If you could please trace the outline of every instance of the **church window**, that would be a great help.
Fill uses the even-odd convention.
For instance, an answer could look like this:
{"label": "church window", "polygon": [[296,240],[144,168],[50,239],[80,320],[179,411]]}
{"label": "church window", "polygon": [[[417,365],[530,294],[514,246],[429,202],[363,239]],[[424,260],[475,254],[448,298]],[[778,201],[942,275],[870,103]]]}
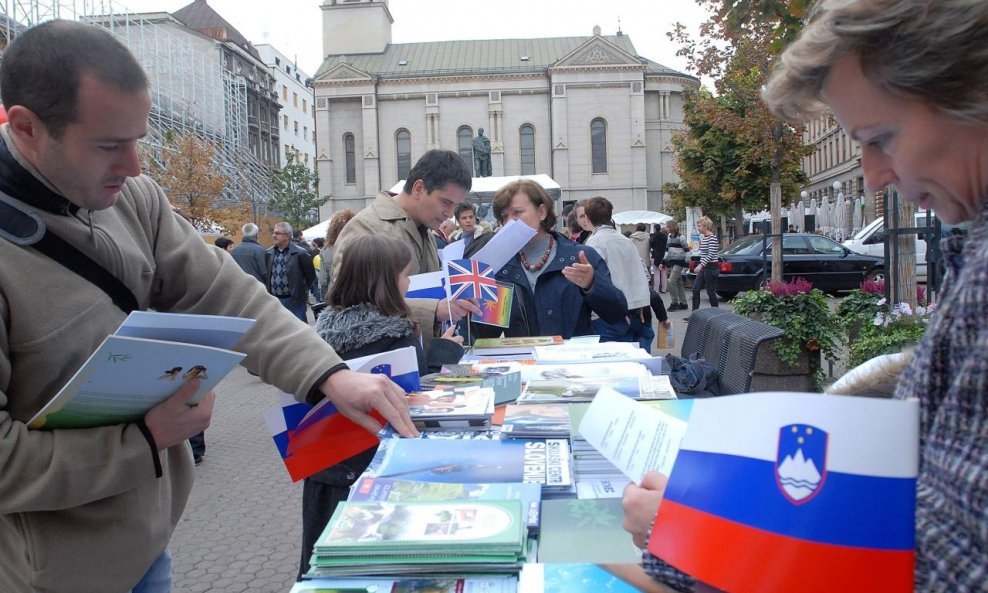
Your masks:
{"label": "church window", "polygon": [[411,144],[409,131],[405,129],[399,129],[396,135],[397,171],[397,177],[400,179],[406,179],[411,169]]}
{"label": "church window", "polygon": [[472,175],[474,174],[473,144],[473,130],[468,126],[461,126],[457,132],[457,136],[458,150],[459,154],[470,170]]}
{"label": "church window", "polygon": [[597,118],[591,121],[591,150],[592,174],[607,173],[606,127],[606,123],[602,118]]}
{"label": "church window", "polygon": [[519,132],[520,140],[520,173],[523,175],[533,175],[536,173],[535,154],[535,131],[532,125],[526,124],[521,127]]}
{"label": "church window", "polygon": [[345,157],[345,179],[346,184],[356,184],[355,142],[353,133],[346,133],[343,138]]}

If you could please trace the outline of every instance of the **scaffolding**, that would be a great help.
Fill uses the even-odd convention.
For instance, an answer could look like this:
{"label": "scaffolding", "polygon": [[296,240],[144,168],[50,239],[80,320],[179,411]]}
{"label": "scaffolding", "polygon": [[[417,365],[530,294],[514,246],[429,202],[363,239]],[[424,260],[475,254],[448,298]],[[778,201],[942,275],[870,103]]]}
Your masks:
{"label": "scaffolding", "polygon": [[106,28],[130,48],[147,73],[151,87],[152,107],[149,119],[149,133],[142,141],[142,147],[151,167],[162,165],[163,155],[172,148],[171,140],[181,135],[193,135],[216,146],[215,166],[229,179],[223,202],[225,206],[235,207],[247,204],[255,218],[267,214],[267,204],[271,196],[271,166],[254,155],[249,144],[248,117],[248,81],[244,75],[230,71],[221,63],[222,53],[215,41],[189,34],[183,25],[165,12],[133,13],[121,3],[110,0],[0,0],[0,52],[20,32],[31,26],[55,19],[77,20]]}

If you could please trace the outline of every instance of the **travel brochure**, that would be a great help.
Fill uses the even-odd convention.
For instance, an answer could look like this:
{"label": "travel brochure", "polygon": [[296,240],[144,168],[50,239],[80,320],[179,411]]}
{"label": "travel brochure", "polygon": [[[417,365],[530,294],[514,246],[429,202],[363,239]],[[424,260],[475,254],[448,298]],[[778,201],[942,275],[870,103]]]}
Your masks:
{"label": "travel brochure", "polygon": [[190,402],[197,402],[244,359],[244,354],[230,350],[252,326],[255,321],[242,318],[138,311],[130,314],[114,334],[108,336],[72,377],[27,424],[32,429],[84,428],[133,422],[143,417],[149,410],[172,396],[187,379],[196,378],[202,382]]}
{"label": "travel brochure", "polygon": [[407,394],[406,399],[412,419],[419,430],[446,430],[450,429],[473,430],[489,430],[494,409],[494,389],[487,387],[469,386],[450,389],[425,391]]}
{"label": "travel brochure", "polygon": [[363,477],[352,487],[349,501],[386,501],[390,502],[413,501],[486,500],[505,500],[516,499],[521,501],[526,524],[530,531],[538,531],[540,525],[541,485],[532,483],[445,483],[369,477]]}
{"label": "travel brochure", "polygon": [[527,556],[528,532],[523,516],[522,503],[518,500],[483,501],[482,500],[421,502],[346,501],[338,506],[322,534],[314,546],[310,576],[396,575],[466,571],[517,573]]}

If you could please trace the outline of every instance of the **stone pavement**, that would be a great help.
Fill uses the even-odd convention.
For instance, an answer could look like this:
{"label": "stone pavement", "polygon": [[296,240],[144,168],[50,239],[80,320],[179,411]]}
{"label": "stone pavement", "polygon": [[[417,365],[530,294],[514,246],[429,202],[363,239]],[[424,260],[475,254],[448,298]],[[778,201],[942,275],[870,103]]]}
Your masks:
{"label": "stone pavement", "polygon": [[211,427],[206,431],[207,450],[203,463],[196,468],[196,481],[183,517],[172,538],[170,546],[173,554],[173,593],[288,593],[298,572],[301,531],[301,483],[291,482],[261,416],[262,412],[278,402],[276,390],[238,367],[216,388],[217,398]]}

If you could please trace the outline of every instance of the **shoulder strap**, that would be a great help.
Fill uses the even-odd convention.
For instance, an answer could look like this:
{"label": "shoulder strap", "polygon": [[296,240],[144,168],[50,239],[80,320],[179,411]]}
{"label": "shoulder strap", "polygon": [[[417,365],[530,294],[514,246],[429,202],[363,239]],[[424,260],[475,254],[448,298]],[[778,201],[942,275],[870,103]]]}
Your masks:
{"label": "shoulder strap", "polygon": [[117,278],[98,263],[46,228],[44,222],[36,213],[24,209],[13,202],[0,191],[0,235],[12,243],[26,247],[32,247],[84,278],[104,291],[121,310],[128,314],[139,309],[138,301],[132,292]]}
{"label": "shoulder strap", "polygon": [[140,308],[135,296],[122,282],[98,263],[72,246],[47,228],[44,235],[33,247],[100,288],[109,296],[117,307],[127,314]]}

